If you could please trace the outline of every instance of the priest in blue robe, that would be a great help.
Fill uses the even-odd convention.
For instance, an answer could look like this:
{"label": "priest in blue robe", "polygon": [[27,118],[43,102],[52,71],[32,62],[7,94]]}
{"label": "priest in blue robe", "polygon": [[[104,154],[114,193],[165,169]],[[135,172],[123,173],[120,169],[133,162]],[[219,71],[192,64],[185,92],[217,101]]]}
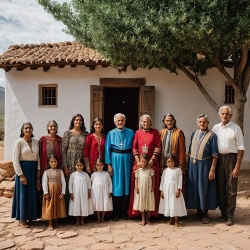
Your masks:
{"label": "priest in blue robe", "polygon": [[117,221],[121,218],[123,219],[127,219],[127,213],[129,201],[130,179],[131,170],[133,162],[132,145],[134,134],[132,130],[125,127],[126,119],[124,114],[119,113],[114,116],[114,121],[116,128],[112,130],[107,134],[105,146],[105,162],[108,166],[108,171],[112,177],[113,191],[113,221]]}

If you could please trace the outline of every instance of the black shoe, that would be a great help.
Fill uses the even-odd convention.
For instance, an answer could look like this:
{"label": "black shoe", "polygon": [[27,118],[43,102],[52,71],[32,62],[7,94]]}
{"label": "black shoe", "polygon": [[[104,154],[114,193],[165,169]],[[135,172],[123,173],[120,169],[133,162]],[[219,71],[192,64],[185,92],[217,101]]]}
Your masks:
{"label": "black shoe", "polygon": [[227,221],[227,216],[223,215],[216,221],[220,222],[224,222]]}
{"label": "black shoe", "polygon": [[228,218],[226,224],[227,226],[231,226],[235,223],[233,223],[233,219],[232,218]]}
{"label": "black shoe", "polygon": [[191,221],[202,221],[203,215],[203,213],[197,212],[197,213],[191,216],[188,220]]}
{"label": "black shoe", "polygon": [[202,223],[205,224],[209,224],[211,222],[211,218],[207,215],[204,215],[202,219]]}
{"label": "black shoe", "polygon": [[120,217],[124,220],[128,220],[128,215],[126,214],[124,214]]}
{"label": "black shoe", "polygon": [[117,214],[116,216],[113,216],[112,221],[116,222],[120,220],[120,218]]}

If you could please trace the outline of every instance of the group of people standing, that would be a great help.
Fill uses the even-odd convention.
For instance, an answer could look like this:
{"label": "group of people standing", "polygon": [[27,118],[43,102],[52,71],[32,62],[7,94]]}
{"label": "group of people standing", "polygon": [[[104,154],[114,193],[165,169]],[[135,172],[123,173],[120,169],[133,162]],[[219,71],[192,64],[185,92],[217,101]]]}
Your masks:
{"label": "group of people standing", "polygon": [[[69,130],[65,132],[62,138],[57,135],[58,126],[55,121],[50,121],[47,126],[48,134],[38,141],[33,138],[33,128],[31,123],[24,123],[21,129],[20,139],[15,143],[13,161],[16,174],[15,194],[13,200],[12,217],[20,221],[21,227],[29,227],[28,221],[36,220],[40,216],[37,212],[37,206],[36,191],[43,187],[42,219],[49,221],[49,229],[53,229],[52,220],[57,227],[57,218],[65,217],[67,213],[76,217],[77,224],[84,224],[83,218],[97,211],[98,222],[104,222],[105,212],[113,210],[112,215],[113,221],[141,215],[140,225],[150,224],[151,216],[158,217],[158,212],[170,218],[169,224],[174,223],[174,217],[176,226],[180,226],[178,217],[187,215],[186,209],[197,209],[197,213],[190,218],[200,220],[205,224],[211,221],[207,210],[214,210],[219,206],[221,213],[220,222],[225,222],[229,226],[233,225],[233,220],[236,203],[238,177],[245,148],[241,128],[231,121],[232,114],[230,106],[222,106],[219,111],[220,123],[214,126],[212,130],[208,130],[209,118],[203,114],[197,117],[198,129],[192,133],[189,149],[187,155],[184,132],[176,127],[176,118],[171,114],[165,115],[163,119],[163,130],[152,129],[152,121],[149,115],[141,115],[139,123],[140,128],[135,132],[125,127],[126,119],[124,114],[119,113],[114,116],[114,123],[116,127],[105,136],[102,119],[96,118],[93,122],[89,134],[86,130],[83,117],[79,114],[73,117],[70,124]],[[51,202],[56,189],[57,191],[55,198],[60,202]],[[52,205],[61,203],[67,208],[62,210],[62,205]],[[54,188],[56,182],[61,185]]]}

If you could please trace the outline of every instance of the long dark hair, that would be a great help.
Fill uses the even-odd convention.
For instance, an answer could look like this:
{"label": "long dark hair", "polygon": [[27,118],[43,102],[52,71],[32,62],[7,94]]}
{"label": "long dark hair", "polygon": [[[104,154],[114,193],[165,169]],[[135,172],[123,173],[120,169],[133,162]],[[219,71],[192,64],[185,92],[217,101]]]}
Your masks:
{"label": "long dark hair", "polygon": [[[94,124],[99,121],[103,126],[103,120],[101,118],[97,117],[97,119],[96,117],[92,123],[90,130],[90,132],[91,134],[95,132]],[[104,128],[102,128],[101,133],[104,134]]]}
{"label": "long dark hair", "polygon": [[176,120],[173,114],[166,114],[168,115],[164,115],[162,122],[163,122],[163,128],[167,128],[167,127],[164,122],[165,118],[168,117],[172,117],[172,118],[174,121],[173,128],[176,128],[177,127],[176,122]]}
{"label": "long dark hair", "polygon": [[80,117],[82,120],[81,131],[85,131],[86,129],[83,117],[81,114],[77,114],[73,116],[71,120],[69,128],[70,130],[74,128],[74,122],[77,117]]}
{"label": "long dark hair", "polygon": [[[26,125],[30,125],[30,126],[32,129],[33,131],[33,127],[31,123],[30,122],[27,122],[23,123],[23,124],[21,128],[20,138],[21,137],[22,138],[24,136],[23,129]],[[33,132],[30,137],[32,137],[30,138],[34,137]]]}

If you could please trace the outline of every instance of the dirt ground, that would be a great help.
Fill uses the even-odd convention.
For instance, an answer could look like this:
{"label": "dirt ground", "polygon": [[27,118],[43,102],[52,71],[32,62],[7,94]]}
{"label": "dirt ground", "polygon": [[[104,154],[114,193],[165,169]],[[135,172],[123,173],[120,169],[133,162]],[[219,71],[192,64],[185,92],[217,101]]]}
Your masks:
{"label": "dirt ground", "polygon": [[241,173],[239,178],[238,191],[238,196],[243,197],[249,198],[250,196],[250,169],[243,169],[245,170],[241,170]]}

